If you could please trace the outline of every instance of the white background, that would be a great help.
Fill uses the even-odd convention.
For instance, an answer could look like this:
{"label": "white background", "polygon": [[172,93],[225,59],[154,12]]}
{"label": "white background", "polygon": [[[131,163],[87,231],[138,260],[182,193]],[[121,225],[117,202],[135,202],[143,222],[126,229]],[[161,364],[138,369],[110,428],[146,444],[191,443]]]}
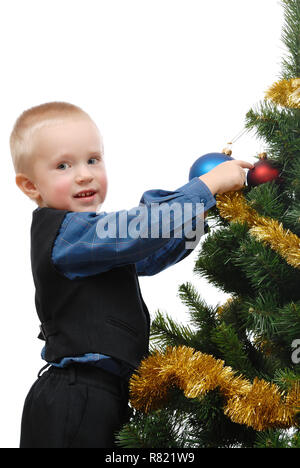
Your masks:
{"label": "white background", "polygon": [[[102,208],[106,211],[129,209],[137,205],[144,191],[156,188],[174,190],[187,182],[189,169],[196,158],[208,152],[221,151],[228,142],[243,129],[246,112],[263,98],[265,90],[278,79],[284,48],[280,40],[284,9],[277,0],[58,0],[11,0],[0,4],[1,81],[0,98],[2,186],[1,221],[1,302],[0,355],[1,364],[0,443],[1,448],[18,447],[21,415],[24,399],[43,362],[40,357],[42,342],[36,339],[39,324],[34,307],[34,288],[31,274],[29,237],[32,212],[36,207],[16,186],[9,148],[9,137],[13,124],[22,111],[35,105],[54,100],[68,101],[83,107],[97,123],[104,138],[106,164],[109,180],[108,196]],[[190,280],[209,304],[222,304],[227,296],[193,273],[194,263],[202,243],[189,257],[175,266],[153,277],[140,278],[142,294],[152,316],[158,308],[183,322],[187,322],[187,311],[177,296],[179,285]],[[254,162],[254,156],[265,149],[253,134],[247,134],[233,146],[233,157]]]}

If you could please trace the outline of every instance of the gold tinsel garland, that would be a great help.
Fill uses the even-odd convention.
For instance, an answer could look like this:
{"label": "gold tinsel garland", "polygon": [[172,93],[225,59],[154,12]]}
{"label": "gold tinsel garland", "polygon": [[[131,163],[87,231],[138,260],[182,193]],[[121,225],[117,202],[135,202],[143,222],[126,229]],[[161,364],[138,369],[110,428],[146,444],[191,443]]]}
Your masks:
{"label": "gold tinsel garland", "polygon": [[248,205],[246,200],[241,191],[237,191],[226,193],[221,195],[217,195],[217,207],[221,216],[231,222],[247,222],[250,228],[249,233],[258,240],[267,244],[285,259],[287,263],[296,268],[300,268],[300,241],[299,237],[290,231],[283,228],[282,224],[271,218],[261,216],[252,208]]}
{"label": "gold tinsel garland", "polygon": [[282,80],[273,84],[268,90],[265,95],[266,99],[270,99],[275,103],[285,107],[294,108],[300,109],[300,78],[296,78],[288,80]]}
{"label": "gold tinsel garland", "polygon": [[224,361],[216,359],[213,356],[196,351],[192,348],[184,346],[168,347],[164,353],[156,352],[141,363],[137,373],[131,377],[130,384],[131,403],[133,407],[146,413],[152,410],[158,409],[167,401],[169,390],[174,387],[181,389],[187,398],[200,398],[212,390],[219,389],[226,401],[224,412],[233,422],[246,425],[260,431],[270,428],[288,428],[297,425],[296,415],[300,410],[300,382],[294,385],[291,391],[284,395],[277,386],[266,381],[255,378],[253,383],[241,376],[237,376],[231,367],[224,366]]}

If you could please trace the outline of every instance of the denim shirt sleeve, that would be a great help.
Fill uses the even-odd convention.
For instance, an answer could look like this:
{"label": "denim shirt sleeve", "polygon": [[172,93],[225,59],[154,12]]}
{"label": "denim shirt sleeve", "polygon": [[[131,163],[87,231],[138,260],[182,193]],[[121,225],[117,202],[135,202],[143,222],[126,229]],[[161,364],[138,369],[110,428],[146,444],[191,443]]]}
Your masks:
{"label": "denim shirt sleeve", "polygon": [[[126,229],[131,223],[136,224],[138,208],[143,207],[149,208],[152,203],[159,204],[165,203],[170,204],[177,202],[182,206],[186,203],[203,203],[205,212],[215,205],[216,201],[206,184],[196,177],[175,191],[168,191],[159,189],[146,191],[142,196],[139,206],[129,211],[123,210],[109,213],[103,212],[97,214],[93,212],[70,212],[66,214],[53,247],[52,254],[52,259],[58,270],[71,280],[77,278],[94,275],[107,271],[113,268],[127,264],[135,264],[138,276],[149,276],[157,273],[181,260],[191,253],[192,249],[186,250],[185,245],[186,239],[182,237],[173,237],[176,226],[172,219],[170,226],[170,237],[161,237],[162,229],[162,224],[159,220],[158,230],[159,237],[133,237],[120,232],[120,219],[124,220]],[[141,223],[148,226],[148,232],[150,232],[151,217],[142,219],[150,213],[144,209],[139,213],[139,219]],[[109,221],[115,221],[116,230],[110,236],[103,236],[105,226],[109,226]],[[193,230],[196,222],[196,217],[193,210]]]}

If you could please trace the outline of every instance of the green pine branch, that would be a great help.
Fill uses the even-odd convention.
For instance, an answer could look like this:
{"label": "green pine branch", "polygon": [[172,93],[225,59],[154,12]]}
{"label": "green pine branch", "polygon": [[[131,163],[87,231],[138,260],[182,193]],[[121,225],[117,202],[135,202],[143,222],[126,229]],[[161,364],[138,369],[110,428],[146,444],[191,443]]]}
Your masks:
{"label": "green pine branch", "polygon": [[297,302],[291,302],[286,304],[281,308],[277,312],[274,322],[277,330],[277,334],[280,335],[287,345],[290,346],[294,339],[300,339],[300,301]]}
{"label": "green pine branch", "polygon": [[146,415],[138,412],[132,420],[121,429],[117,436],[117,443],[121,448],[180,448],[190,447],[190,440],[187,438],[184,430],[187,423],[187,415],[181,410],[167,407],[159,410],[153,411]]}
{"label": "green pine branch", "polygon": [[155,344],[155,349],[158,349],[162,351],[168,346],[183,346],[195,347],[199,342],[197,337],[197,333],[192,330],[188,325],[184,325],[180,324],[175,321],[168,315],[164,315],[158,310],[152,322],[151,327],[151,342]]}
{"label": "green pine branch", "polygon": [[[285,170],[285,178],[287,182],[286,183],[290,190],[292,195],[291,200],[292,210],[294,206],[298,207],[299,206],[300,194],[300,156],[299,158],[295,156],[294,157],[293,161],[288,165],[287,166]],[[298,226],[299,224],[299,217],[298,219]]]}
{"label": "green pine branch", "polygon": [[[242,296],[251,292],[251,285],[249,286],[247,277],[241,269],[236,266],[234,260],[242,244],[247,237],[249,228],[247,224],[236,223],[232,223],[226,228],[217,230],[207,235],[202,244],[202,250],[195,264],[194,271],[196,274],[207,279],[210,283],[222,291],[230,294],[235,293]],[[254,289],[251,293],[255,294]]]}
{"label": "green pine branch", "polygon": [[191,323],[198,329],[208,326],[212,328],[216,326],[216,317],[215,308],[208,305],[200,296],[193,285],[189,282],[179,285],[179,296],[183,304],[187,306],[188,308]]}
{"label": "green pine branch", "polygon": [[285,216],[285,225],[294,233],[298,236],[300,236],[300,222],[299,224],[300,216],[300,202],[295,202],[288,211]]}
{"label": "green pine branch", "polygon": [[287,392],[291,390],[296,382],[299,382],[300,372],[296,373],[293,369],[289,368],[285,368],[283,369],[277,369],[275,372],[274,376],[273,381],[283,392]]}
{"label": "green pine branch", "polygon": [[[253,297],[257,297],[258,294],[267,294],[271,291],[278,304],[283,304],[292,299],[297,300],[299,297],[299,292],[297,286],[300,280],[300,271],[295,269],[291,266],[276,252],[264,244],[249,236],[239,247],[236,251],[232,253],[232,263],[242,271],[247,280],[248,287],[251,286],[254,292]],[[252,295],[249,288],[247,296]]]}
{"label": "green pine branch", "polygon": [[287,431],[270,429],[257,434],[256,443],[255,441],[254,448],[294,448],[291,439],[291,434]]}
{"label": "green pine branch", "polygon": [[282,79],[289,79],[297,77],[300,77],[300,0],[282,0],[282,4],[284,11],[284,22],[282,34],[282,41],[285,45],[288,52],[282,63]]}
{"label": "green pine branch", "polygon": [[248,354],[247,349],[245,349],[245,344],[240,338],[237,334],[232,325],[227,325],[223,321],[218,327],[214,329],[211,336],[212,340],[217,346],[224,360],[226,365],[232,367],[236,371],[238,371],[248,378],[253,378],[257,375],[257,371],[251,364]]}
{"label": "green pine branch", "polygon": [[282,221],[282,218],[287,209],[285,203],[284,195],[281,193],[280,188],[276,182],[272,180],[272,182],[259,185],[260,186],[255,187],[246,194],[246,199],[249,205],[259,214],[263,216]]}
{"label": "green pine branch", "polygon": [[273,161],[277,161],[280,167],[284,170],[285,164],[290,163],[295,159],[295,155],[300,155],[300,109],[294,109],[279,108],[273,101],[264,100],[254,108],[250,109],[246,115],[245,122],[245,128],[249,130],[254,130],[256,137],[266,143],[266,151],[271,157]]}

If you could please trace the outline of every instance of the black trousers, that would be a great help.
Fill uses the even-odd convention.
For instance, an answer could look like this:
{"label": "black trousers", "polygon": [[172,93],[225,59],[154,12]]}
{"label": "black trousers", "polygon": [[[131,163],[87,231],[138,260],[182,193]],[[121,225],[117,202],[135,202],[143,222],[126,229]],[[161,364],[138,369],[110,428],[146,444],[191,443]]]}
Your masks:
{"label": "black trousers", "polygon": [[76,363],[63,369],[52,366],[40,376],[31,388],[26,398],[22,415],[20,448],[108,448],[115,447],[115,435],[129,419],[130,411],[128,404],[128,381],[96,367]]}

